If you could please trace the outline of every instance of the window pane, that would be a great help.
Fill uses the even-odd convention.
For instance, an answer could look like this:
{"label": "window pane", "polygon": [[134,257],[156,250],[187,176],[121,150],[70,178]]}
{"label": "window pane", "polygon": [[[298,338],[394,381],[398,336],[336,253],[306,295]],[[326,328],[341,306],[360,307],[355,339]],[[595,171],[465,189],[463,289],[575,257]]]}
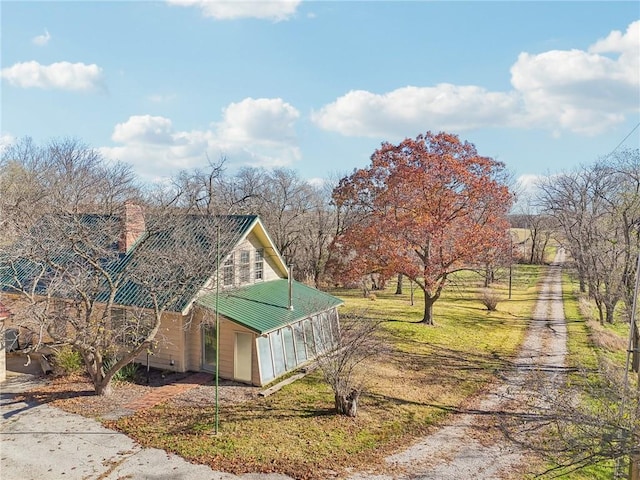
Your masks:
{"label": "window pane", "polygon": [[271,341],[271,345],[273,356],[276,377],[286,372],[286,368],[284,358],[282,336],[280,330],[269,334],[269,337]]}
{"label": "window pane", "polygon": [[234,259],[233,254],[224,262],[223,271],[223,284],[226,286],[233,285],[234,281]]}
{"label": "window pane", "polygon": [[265,337],[259,336],[257,340],[258,349],[259,355],[260,367],[261,379],[264,384],[270,381],[275,378],[271,355],[270,345],[269,338]]}
{"label": "window pane", "polygon": [[340,333],[337,312],[335,309],[330,312],[330,320],[332,335],[332,346],[336,346],[339,342],[339,337]]}
{"label": "window pane", "polygon": [[263,279],[263,266],[264,262],[263,258],[263,250],[258,248],[255,252],[254,272],[255,280],[259,280]]}
{"label": "window pane", "polygon": [[303,323],[305,338],[307,347],[308,357],[310,358],[316,356],[316,350],[314,337],[310,319],[305,319]]}
{"label": "window pane", "polygon": [[240,283],[248,283],[250,279],[250,250],[242,250],[240,253],[240,266],[239,279]]}
{"label": "window pane", "polygon": [[294,325],[294,332],[296,351],[298,364],[299,364],[307,360],[306,348],[304,336],[302,323],[298,323]]}
{"label": "window pane", "polygon": [[282,329],[285,349],[286,358],[285,356],[287,370],[293,369],[297,364],[294,343],[293,332],[291,327],[286,327]]}
{"label": "window pane", "polygon": [[321,319],[322,331],[323,335],[324,349],[326,350],[330,349],[331,345],[333,344],[331,332],[330,317],[328,312],[324,312],[320,315]]}

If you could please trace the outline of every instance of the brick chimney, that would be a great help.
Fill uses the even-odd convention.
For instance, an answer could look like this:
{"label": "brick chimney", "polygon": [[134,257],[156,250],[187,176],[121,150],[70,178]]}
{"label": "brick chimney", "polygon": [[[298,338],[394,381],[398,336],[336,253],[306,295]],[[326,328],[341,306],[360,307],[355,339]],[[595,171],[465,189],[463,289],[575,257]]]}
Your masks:
{"label": "brick chimney", "polygon": [[126,201],[123,207],[123,212],[121,218],[122,229],[121,236],[119,243],[119,252],[126,253],[141,236],[146,231],[145,221],[142,208],[141,206],[129,201]]}

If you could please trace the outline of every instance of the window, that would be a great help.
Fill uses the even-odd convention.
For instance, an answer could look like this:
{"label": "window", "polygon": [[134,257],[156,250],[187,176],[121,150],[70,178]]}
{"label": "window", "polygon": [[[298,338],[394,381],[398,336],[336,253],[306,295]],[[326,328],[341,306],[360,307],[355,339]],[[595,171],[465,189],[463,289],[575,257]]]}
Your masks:
{"label": "window", "polygon": [[295,343],[297,358],[297,362],[301,363],[307,360],[306,345],[302,323],[295,323],[294,330],[294,335]]}
{"label": "window", "polygon": [[257,340],[261,377],[262,382],[266,383],[275,378],[275,374],[272,359],[270,342],[268,337],[259,336]]}
{"label": "window", "polygon": [[239,280],[241,284],[250,282],[250,250],[242,250],[240,253]]}
{"label": "window", "polygon": [[254,265],[255,279],[258,280],[263,280],[263,274],[264,258],[263,249],[256,249],[255,254],[255,261]]}
{"label": "window", "polygon": [[234,257],[232,253],[224,263],[223,268],[223,286],[229,286],[234,284],[234,278],[235,274],[234,269]]}

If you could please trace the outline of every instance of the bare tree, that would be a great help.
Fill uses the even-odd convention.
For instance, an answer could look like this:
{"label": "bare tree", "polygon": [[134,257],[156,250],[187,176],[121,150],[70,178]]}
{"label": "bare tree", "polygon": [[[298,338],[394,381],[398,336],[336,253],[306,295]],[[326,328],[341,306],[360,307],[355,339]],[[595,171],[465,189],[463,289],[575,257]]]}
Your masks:
{"label": "bare tree", "polygon": [[632,260],[637,254],[639,246],[640,208],[640,169],[637,152],[624,152],[624,163],[616,158],[581,167],[573,172],[549,177],[541,183],[539,200],[546,213],[554,218],[567,242],[567,246],[576,265],[582,291],[587,291],[598,307],[601,322],[613,322],[616,305],[623,298],[630,307],[632,289],[630,285],[635,272],[635,264]]}
{"label": "bare tree", "polygon": [[217,163],[209,160],[207,168],[197,168],[193,170],[182,170],[172,179],[170,185],[157,187],[152,193],[156,203],[178,207],[183,211],[208,215],[223,214],[229,210],[225,208],[223,194],[224,190],[222,182],[226,157],[221,157]]}
{"label": "bare tree", "polygon": [[[56,342],[69,344],[80,353],[98,394],[109,395],[112,376],[123,366],[130,362],[154,342],[164,313],[168,311],[181,312],[186,304],[209,280],[214,271],[218,253],[217,236],[221,233],[225,245],[237,239],[239,220],[234,218],[179,214],[174,204],[143,208],[139,205],[123,201],[138,193],[133,176],[127,166],[108,164],[94,151],[76,141],[65,140],[40,148],[27,141],[22,149],[10,149],[2,164],[19,173],[18,177],[2,177],[11,192],[17,193],[5,204],[12,214],[6,218],[19,241],[7,242],[0,254],[0,292],[4,303],[10,306],[17,322],[44,337],[45,333]],[[32,197],[41,201],[33,207],[19,196],[11,178],[31,178]],[[46,169],[47,175],[43,178],[37,176],[36,167]],[[28,152],[24,157],[16,156],[16,152]]]}
{"label": "bare tree", "polygon": [[[596,371],[579,369],[564,386],[549,388],[549,383],[543,373],[532,373],[527,380],[529,388],[536,390],[536,395],[531,395],[524,405],[518,405],[522,413],[502,416],[501,428],[508,437],[548,460],[551,467],[537,476],[545,478],[557,478],[577,470],[615,460],[619,465],[626,463],[625,457],[637,457],[640,453],[640,416],[638,390],[633,387],[625,386],[624,370],[602,359]],[[615,478],[624,478],[621,468]]]}
{"label": "bare tree", "polygon": [[380,321],[367,318],[363,316],[354,316],[350,318],[342,317],[340,337],[335,350],[320,356],[317,361],[325,379],[334,392],[335,406],[337,413],[352,417],[357,415],[358,402],[366,384],[365,368],[367,360],[380,356],[386,351],[386,347],[379,335]]}

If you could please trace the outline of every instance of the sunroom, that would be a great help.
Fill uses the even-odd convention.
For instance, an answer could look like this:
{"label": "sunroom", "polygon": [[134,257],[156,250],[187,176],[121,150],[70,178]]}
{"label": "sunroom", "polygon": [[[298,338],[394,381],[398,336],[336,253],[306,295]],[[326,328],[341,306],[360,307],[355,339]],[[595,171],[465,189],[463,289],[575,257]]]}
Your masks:
{"label": "sunroom", "polygon": [[[220,377],[258,385],[266,385],[281,376],[309,362],[321,354],[334,348],[340,333],[337,307],[343,303],[340,299],[297,282],[282,279],[246,286],[230,291],[209,294],[198,299],[197,304],[209,311],[205,328],[211,339],[215,338],[215,324],[212,320],[218,311],[219,347],[215,360],[219,362],[217,370]],[[209,352],[203,352],[202,370],[214,371],[215,367],[210,348]]]}

